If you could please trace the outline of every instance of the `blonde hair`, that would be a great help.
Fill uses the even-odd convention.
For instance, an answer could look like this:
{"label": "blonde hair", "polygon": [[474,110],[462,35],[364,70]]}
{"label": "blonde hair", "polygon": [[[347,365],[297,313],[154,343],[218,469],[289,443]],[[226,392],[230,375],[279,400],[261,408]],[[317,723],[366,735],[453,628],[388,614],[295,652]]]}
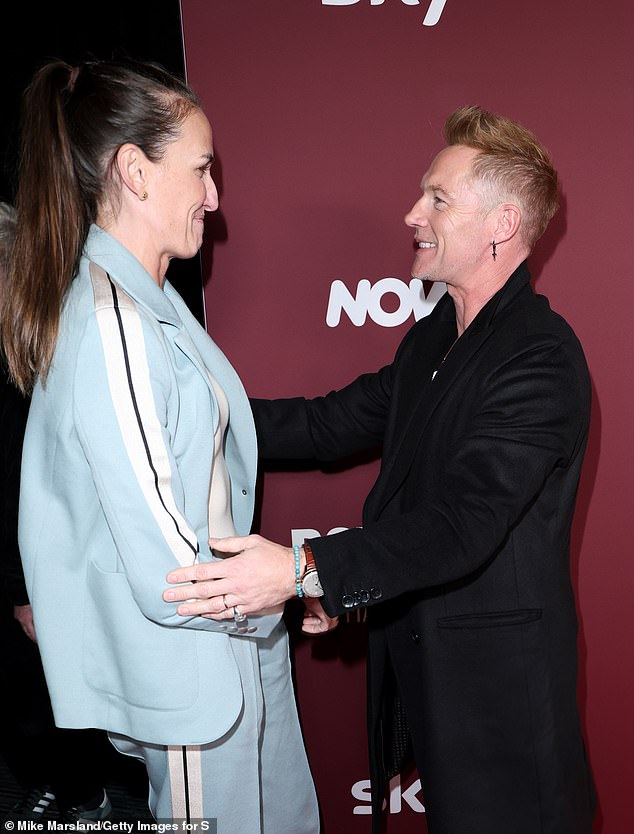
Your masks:
{"label": "blonde hair", "polygon": [[557,173],[553,166],[550,155],[534,134],[520,124],[509,119],[492,113],[476,105],[461,108],[453,112],[446,121],[444,128],[444,136],[448,145],[465,145],[480,152],[472,164],[472,177],[484,186],[485,198],[493,205],[502,202],[515,202],[522,212],[522,223],[519,231],[530,250],[541,236],[559,206],[559,189]]}

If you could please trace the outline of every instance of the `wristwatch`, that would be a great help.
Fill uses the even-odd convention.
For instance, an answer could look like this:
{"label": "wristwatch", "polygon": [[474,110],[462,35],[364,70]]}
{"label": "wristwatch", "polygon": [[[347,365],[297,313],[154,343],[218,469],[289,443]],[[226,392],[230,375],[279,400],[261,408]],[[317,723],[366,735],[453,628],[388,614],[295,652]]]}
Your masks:
{"label": "wristwatch", "polygon": [[324,592],[320,582],[318,573],[313,553],[308,542],[304,541],[304,547],[306,562],[304,573],[301,582],[302,593],[306,596],[312,598],[317,598],[323,596]]}

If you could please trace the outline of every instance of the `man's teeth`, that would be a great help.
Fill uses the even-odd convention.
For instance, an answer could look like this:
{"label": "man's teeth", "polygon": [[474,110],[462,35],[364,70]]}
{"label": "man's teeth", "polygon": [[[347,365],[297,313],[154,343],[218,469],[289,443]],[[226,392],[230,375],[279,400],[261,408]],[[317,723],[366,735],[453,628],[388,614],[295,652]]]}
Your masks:
{"label": "man's teeth", "polygon": [[435,248],[437,244],[430,242],[422,241],[418,241],[418,248],[425,249]]}

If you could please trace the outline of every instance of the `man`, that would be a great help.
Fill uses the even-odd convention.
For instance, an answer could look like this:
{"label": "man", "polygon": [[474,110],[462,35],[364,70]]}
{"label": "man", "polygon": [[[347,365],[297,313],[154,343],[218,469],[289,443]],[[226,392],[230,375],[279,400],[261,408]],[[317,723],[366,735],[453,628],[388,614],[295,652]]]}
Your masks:
{"label": "man", "polygon": [[[576,613],[569,572],[570,527],[589,425],[590,383],[583,352],[571,328],[531,288],[526,259],[558,206],[557,176],[546,151],[529,131],[509,120],[471,106],[452,113],[445,126],[446,147],[435,158],[421,183],[422,195],[405,219],[417,242],[412,276],[447,283],[447,295],[407,333],[390,365],[322,398],[252,402],[263,457],[333,459],[382,443],[382,470],[364,505],[363,527],[312,540],[299,554],[299,586],[312,597],[305,629],[316,631],[330,627],[330,619],[360,605],[368,607],[369,736],[376,832],[385,782],[399,767],[407,725],[423,787],[430,834],[590,834],[594,793],[585,758],[576,702]],[[293,551],[255,536],[210,542],[220,550],[239,553],[232,559],[175,571],[169,582],[198,582],[166,591],[165,598],[182,602],[178,610],[222,619],[280,602],[296,594]]]}

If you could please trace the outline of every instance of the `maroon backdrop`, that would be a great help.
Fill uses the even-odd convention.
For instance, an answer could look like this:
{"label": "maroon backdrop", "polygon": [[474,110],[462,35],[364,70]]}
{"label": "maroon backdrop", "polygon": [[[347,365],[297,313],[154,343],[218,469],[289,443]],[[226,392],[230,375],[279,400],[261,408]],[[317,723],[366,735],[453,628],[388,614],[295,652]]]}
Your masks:
{"label": "maroon backdrop", "polygon": [[[449,111],[474,102],[518,120],[534,130],[553,153],[563,183],[564,203],[530,262],[536,286],[572,324],[585,347],[594,385],[593,423],[573,533],[573,578],[580,611],[580,703],[601,805],[596,832],[619,834],[634,830],[634,812],[628,795],[634,775],[631,708],[634,698],[630,640],[634,564],[631,545],[633,388],[632,380],[634,285],[629,255],[632,183],[632,37],[634,8],[629,2],[454,0],[182,0],[187,76],[202,98],[214,128],[222,208],[210,224],[203,256],[208,329],[236,366],[249,392],[257,397],[323,393],[389,361],[406,328],[433,306],[434,296],[422,304],[409,278],[413,236],[401,220],[417,197],[419,179],[442,144],[442,124]],[[289,621],[296,643],[297,690],[306,739],[323,810],[325,834],[369,831],[364,692],[364,623],[343,623],[335,634],[314,642],[297,637],[295,604],[289,604]],[[259,528],[264,535],[290,544],[292,530],[328,531],[360,524],[361,504],[377,472],[377,461],[361,459],[356,467],[319,472],[275,472],[265,476]],[[393,784],[388,832],[425,831],[422,794],[413,772]]]}

